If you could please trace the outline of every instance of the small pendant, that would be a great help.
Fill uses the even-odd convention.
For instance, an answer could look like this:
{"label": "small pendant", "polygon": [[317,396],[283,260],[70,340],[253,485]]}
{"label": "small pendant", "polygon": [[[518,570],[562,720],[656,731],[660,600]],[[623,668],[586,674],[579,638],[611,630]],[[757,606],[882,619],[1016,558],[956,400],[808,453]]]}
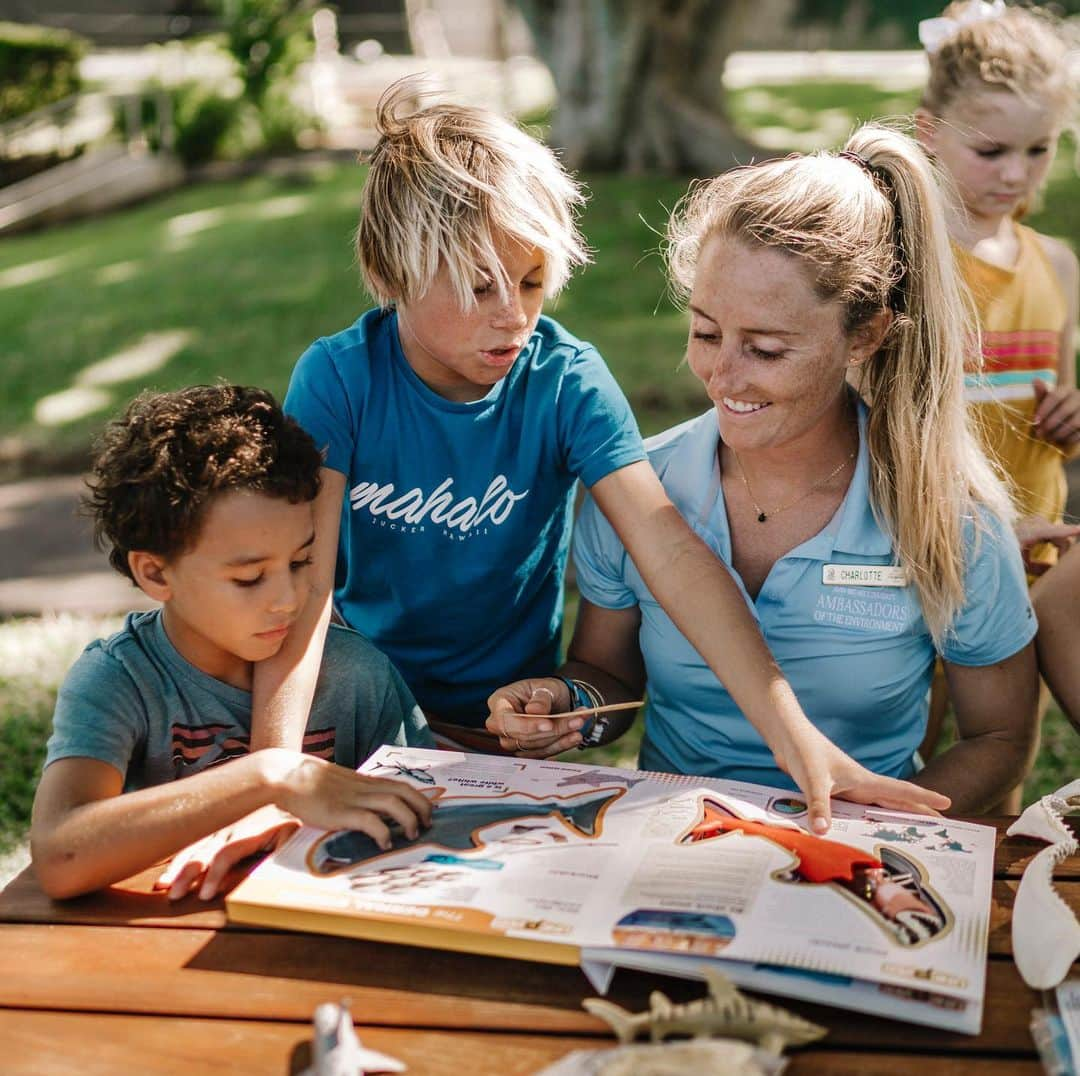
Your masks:
{"label": "small pendant", "polygon": [[760,524],[766,522],[767,516],[765,512],[760,512],[757,517],[757,520]]}

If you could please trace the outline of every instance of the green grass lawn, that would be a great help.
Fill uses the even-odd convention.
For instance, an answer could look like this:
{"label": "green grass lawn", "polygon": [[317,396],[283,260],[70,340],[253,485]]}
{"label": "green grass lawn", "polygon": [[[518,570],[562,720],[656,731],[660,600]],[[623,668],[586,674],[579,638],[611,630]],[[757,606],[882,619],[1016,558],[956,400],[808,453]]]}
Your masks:
{"label": "green grass lawn", "polygon": [[[141,387],[167,389],[220,378],[262,385],[282,396],[294,361],[313,338],[348,325],[369,303],[360,291],[351,249],[363,169],[342,163],[286,178],[261,177],[194,187],[114,215],[11,239],[0,244],[0,339],[4,340],[4,391],[0,396],[0,460],[35,454],[46,461],[84,451],[95,429]],[[630,398],[645,433],[653,433],[706,408],[703,392],[681,362],[686,322],[667,298],[657,235],[687,184],[663,178],[586,176],[592,195],[583,223],[597,263],[573,282],[550,310],[578,335],[597,343]],[[55,688],[82,641],[104,630],[97,621],[0,624],[0,847],[18,837],[27,816]],[[743,89],[730,97],[734,117],[769,151],[837,145],[861,119],[905,114],[917,96],[860,84],[818,82]],[[1068,238],[1080,236],[1080,183],[1068,151],[1055,164],[1044,209],[1031,220],[1036,228]],[[1044,728],[1044,746],[1028,797],[1048,791],[1080,772],[1080,740],[1055,710]],[[622,763],[633,760],[636,738],[589,756]]]}
{"label": "green grass lawn", "polygon": [[57,690],[68,668],[89,641],[119,628],[122,619],[61,616],[32,620],[18,620],[0,624],[0,854],[5,853],[24,837],[51,721],[51,714]]}

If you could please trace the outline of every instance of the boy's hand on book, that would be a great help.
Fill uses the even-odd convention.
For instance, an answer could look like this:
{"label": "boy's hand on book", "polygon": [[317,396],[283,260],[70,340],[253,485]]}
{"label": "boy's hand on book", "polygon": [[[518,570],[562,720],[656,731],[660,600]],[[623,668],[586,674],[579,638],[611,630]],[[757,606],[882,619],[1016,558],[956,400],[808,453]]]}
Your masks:
{"label": "boy's hand on book", "polygon": [[[525,757],[546,758],[574,748],[582,742],[579,731],[587,721],[587,715],[550,719],[545,715],[569,710],[572,704],[565,683],[551,676],[521,680],[501,688],[488,698],[489,714],[485,728],[499,737],[499,743],[503,750]],[[537,715],[533,717],[514,716],[521,714]]]}
{"label": "boy's hand on book", "polygon": [[177,853],[155,883],[154,889],[167,889],[168,900],[180,900],[197,885],[199,899],[208,900],[216,896],[230,871],[243,860],[260,852],[274,851],[302,824],[298,819],[271,804],[257,810],[233,824],[217,831]]}
{"label": "boy's hand on book", "polygon": [[797,733],[790,736],[786,750],[773,749],[779,766],[793,778],[807,800],[809,821],[812,831],[819,834],[827,832],[831,823],[830,797],[920,814],[936,815],[948,808],[951,802],[947,796],[909,782],[873,773],[850,757],[807,720]]}
{"label": "boy's hand on book", "polygon": [[269,777],[274,791],[274,802],[297,817],[306,824],[325,829],[352,829],[364,832],[386,851],[392,845],[388,822],[396,822],[409,839],[416,839],[421,829],[430,825],[432,808],[430,800],[411,786],[401,781],[364,776],[352,770],[313,756],[272,748],[259,753],[268,756]]}

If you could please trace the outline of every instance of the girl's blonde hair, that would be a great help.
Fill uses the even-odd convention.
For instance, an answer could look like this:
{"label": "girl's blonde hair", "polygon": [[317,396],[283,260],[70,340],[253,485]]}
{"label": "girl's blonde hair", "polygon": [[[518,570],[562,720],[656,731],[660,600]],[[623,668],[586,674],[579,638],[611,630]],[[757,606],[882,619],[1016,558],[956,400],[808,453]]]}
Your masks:
{"label": "girl's blonde hair", "polygon": [[920,104],[929,112],[939,117],[958,96],[980,88],[1003,88],[1026,98],[1046,98],[1054,108],[1060,108],[1065,124],[1075,126],[1078,84],[1075,37],[1064,22],[1045,9],[1009,5],[1000,15],[964,22],[963,17],[972,4],[965,0],[947,6],[941,18],[957,20],[957,29],[928,55],[929,78]]}
{"label": "girl's blonde hair", "polygon": [[377,108],[378,142],[371,156],[356,239],[356,252],[366,286],[383,307],[394,300],[411,301],[425,295],[443,263],[463,311],[474,305],[478,273],[488,274],[502,294],[509,286],[497,246],[505,237],[541,251],[544,257],[544,284],[547,295],[557,294],[575,267],[587,263],[590,256],[576,225],[576,213],[585,200],[581,190],[549,149],[509,121],[488,110],[445,103],[415,110],[418,88],[415,78],[399,80],[382,95]]}
{"label": "girl's blonde hair", "polygon": [[690,294],[701,245],[717,234],[789,253],[804,265],[821,300],[842,304],[845,330],[854,331],[884,309],[895,312],[891,326],[879,351],[862,365],[858,387],[870,404],[867,437],[871,468],[870,499],[919,595],[924,619],[939,646],[965,601],[965,568],[970,525],[983,528],[982,507],[1009,521],[1013,514],[1007,493],[970,432],[962,392],[964,360],[972,352],[972,326],[977,324],[970,298],[957,275],[933,168],[915,141],[891,129],[867,124],[849,139],[843,155],[819,153],[739,168],[693,188],[672,216],[668,231],[667,258],[672,285],[684,298]]}

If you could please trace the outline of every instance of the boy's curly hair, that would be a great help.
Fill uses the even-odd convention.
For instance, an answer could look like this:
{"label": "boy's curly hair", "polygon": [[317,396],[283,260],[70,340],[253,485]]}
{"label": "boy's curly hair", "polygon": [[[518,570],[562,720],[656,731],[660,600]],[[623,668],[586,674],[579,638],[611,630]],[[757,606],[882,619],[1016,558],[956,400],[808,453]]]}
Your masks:
{"label": "boy's curly hair", "polygon": [[127,560],[130,550],[147,551],[168,559],[190,548],[196,540],[206,511],[214,496],[228,490],[247,490],[298,503],[316,498],[322,457],[312,439],[294,420],[286,416],[269,393],[259,388],[223,384],[195,386],[168,393],[142,392],[118,418],[108,423],[97,444],[82,510],[93,519],[95,540],[116,570],[133,579]]}

